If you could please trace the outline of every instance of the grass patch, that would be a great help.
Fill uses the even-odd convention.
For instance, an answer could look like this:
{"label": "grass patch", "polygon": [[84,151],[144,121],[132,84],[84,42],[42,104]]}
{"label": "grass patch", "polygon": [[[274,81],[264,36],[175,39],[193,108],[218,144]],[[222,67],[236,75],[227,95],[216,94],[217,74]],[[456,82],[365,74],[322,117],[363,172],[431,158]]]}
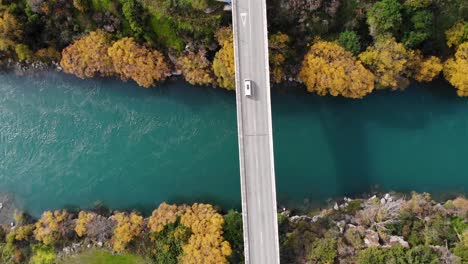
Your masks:
{"label": "grass patch", "polygon": [[149,20],[149,24],[151,29],[156,36],[155,43],[161,43],[164,47],[172,48],[179,51],[183,50],[185,45],[183,40],[178,36],[174,30],[173,20],[169,17],[158,14],[159,15],[152,15]]}
{"label": "grass patch", "polygon": [[78,255],[66,258],[62,261],[58,263],[62,264],[144,264],[149,263],[142,258],[142,257],[135,255],[130,254],[114,255],[106,251],[102,250],[90,250],[92,251],[87,251]]}

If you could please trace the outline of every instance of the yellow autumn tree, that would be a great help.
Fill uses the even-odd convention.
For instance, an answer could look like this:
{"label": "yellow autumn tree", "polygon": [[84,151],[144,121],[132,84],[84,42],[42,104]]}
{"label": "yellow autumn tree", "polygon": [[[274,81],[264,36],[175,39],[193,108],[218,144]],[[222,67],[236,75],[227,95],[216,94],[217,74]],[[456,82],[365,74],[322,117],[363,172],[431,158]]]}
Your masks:
{"label": "yellow autumn tree", "polygon": [[289,40],[290,42],[289,36],[283,33],[277,33],[269,36],[269,62],[271,70],[270,74],[273,82],[275,83],[279,83],[283,80],[285,76],[284,69],[284,63],[286,60],[289,49]]}
{"label": "yellow autumn tree", "polygon": [[88,224],[90,223],[96,218],[97,214],[92,212],[90,212],[80,211],[78,217],[76,221],[75,231],[79,237],[83,237],[87,232]]}
{"label": "yellow autumn tree", "polygon": [[177,67],[180,68],[184,77],[187,82],[193,85],[208,85],[213,83],[214,81],[211,62],[206,58],[206,50],[201,50],[196,53],[192,52],[189,52],[179,58],[177,62]]}
{"label": "yellow autumn tree", "polygon": [[46,47],[48,48],[43,48],[36,51],[35,53],[35,57],[44,62],[50,62],[54,61],[55,62],[59,62],[61,58],[61,53],[54,48],[52,47]]}
{"label": "yellow autumn tree", "polygon": [[17,41],[22,38],[23,32],[21,28],[21,25],[15,17],[15,16],[8,11],[4,11],[0,18],[0,37],[3,38],[9,39],[13,41]]}
{"label": "yellow autumn tree", "polygon": [[360,54],[359,58],[362,62],[376,77],[377,88],[390,88],[393,90],[406,88],[408,86],[409,82],[407,78],[410,68],[409,68],[412,55],[412,51],[407,51],[402,43],[397,43],[394,38],[379,38],[374,44],[373,46],[368,47],[366,51]]}
{"label": "yellow autumn tree", "polygon": [[217,77],[216,81],[219,86],[228,90],[235,90],[235,77],[234,54],[233,41],[232,32],[229,27],[225,27],[218,30],[216,34],[216,38],[221,46],[221,49],[217,52],[213,61],[213,71],[216,77]]}
{"label": "yellow autumn tree", "polygon": [[21,28],[21,25],[15,17],[8,11],[3,11],[0,17],[0,51],[8,55],[15,54],[16,42],[21,39],[23,32]]}
{"label": "yellow autumn tree", "polygon": [[139,44],[132,38],[123,38],[113,44],[111,48],[108,49],[108,53],[112,60],[115,70],[120,76],[122,80],[132,79],[138,84],[146,88],[154,85],[156,81],[160,81],[165,80],[170,73],[169,65],[165,61],[163,56],[158,50],[151,50]]}
{"label": "yellow autumn tree", "polygon": [[143,217],[135,213],[128,214],[123,212],[119,212],[121,213],[117,213],[112,217],[117,223],[112,240],[112,247],[114,251],[120,252],[124,250],[128,244],[141,234],[144,224]]}
{"label": "yellow autumn tree", "polygon": [[410,62],[411,74],[412,78],[420,82],[430,82],[439,75],[443,68],[443,66],[439,58],[432,56],[425,58],[422,56],[421,52],[417,50],[413,55]]}
{"label": "yellow autumn tree", "polygon": [[444,69],[444,75],[447,80],[457,89],[457,94],[460,96],[468,96],[468,42],[464,42],[463,44],[459,45],[454,57],[449,59],[445,62]]}
{"label": "yellow autumn tree", "polygon": [[457,46],[464,42],[468,40],[468,22],[464,21],[459,21],[459,22],[455,24],[445,32],[447,42],[447,46],[451,48],[452,47],[457,48]]}
{"label": "yellow autumn tree", "polygon": [[175,223],[178,217],[184,212],[185,208],[184,206],[170,205],[164,202],[155,210],[152,213],[148,220],[148,226],[151,232],[158,232],[162,231],[167,224]]}
{"label": "yellow autumn tree", "polygon": [[62,57],[60,64],[64,71],[67,73],[73,74],[80,78],[90,78],[98,76],[110,76],[115,73],[112,61],[107,52],[111,44],[109,35],[103,31],[100,30],[92,32],[76,41],[67,47],[62,52]]}
{"label": "yellow autumn tree", "polygon": [[53,211],[55,212],[48,211],[44,212],[42,216],[35,224],[35,228],[34,233],[35,239],[41,242],[46,245],[51,245],[57,242],[61,239],[65,237],[68,231],[67,225],[69,220],[71,216],[64,210],[62,211]]}
{"label": "yellow autumn tree", "polygon": [[189,240],[188,244],[183,246],[183,254],[180,258],[180,263],[185,264],[198,264],[203,263],[207,264],[211,263],[216,264],[223,263],[227,263],[227,256],[231,255],[232,251],[229,242],[225,241],[222,235],[224,220],[222,216],[214,209],[212,205],[206,204],[198,204],[196,203],[187,208],[185,212],[181,217],[181,224],[190,228],[193,233]]}
{"label": "yellow autumn tree", "polygon": [[311,47],[309,51],[305,56],[299,76],[306,86],[309,92],[314,92],[322,96],[329,94],[335,96],[342,96],[350,98],[361,98],[373,91],[374,87],[374,76],[371,72],[364,68],[360,62],[355,60],[351,52],[347,51],[336,43],[321,40],[317,40]]}

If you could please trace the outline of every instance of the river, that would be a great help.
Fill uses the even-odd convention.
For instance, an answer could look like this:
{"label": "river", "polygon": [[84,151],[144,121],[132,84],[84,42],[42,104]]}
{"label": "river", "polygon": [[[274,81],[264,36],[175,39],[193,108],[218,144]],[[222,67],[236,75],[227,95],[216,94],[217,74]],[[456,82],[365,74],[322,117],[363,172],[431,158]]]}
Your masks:
{"label": "river", "polygon": [[[0,191],[12,193],[18,205],[37,217],[43,210],[77,206],[88,207],[99,201],[113,208],[135,208],[146,210],[162,202],[209,202],[227,208],[240,208],[240,193],[235,102],[235,93],[204,87],[194,87],[180,81],[171,81],[153,89],[145,89],[115,80],[82,80],[56,72],[34,77],[18,77],[11,75],[0,75]],[[416,84],[402,92],[378,91],[362,100],[315,96],[298,89],[275,88],[272,93],[273,118],[278,204],[285,205],[305,206],[343,195],[357,195],[376,187],[383,191],[429,191],[438,194],[448,194],[467,191],[468,185],[468,99],[458,98],[453,88],[443,81],[437,81],[430,84]]]}

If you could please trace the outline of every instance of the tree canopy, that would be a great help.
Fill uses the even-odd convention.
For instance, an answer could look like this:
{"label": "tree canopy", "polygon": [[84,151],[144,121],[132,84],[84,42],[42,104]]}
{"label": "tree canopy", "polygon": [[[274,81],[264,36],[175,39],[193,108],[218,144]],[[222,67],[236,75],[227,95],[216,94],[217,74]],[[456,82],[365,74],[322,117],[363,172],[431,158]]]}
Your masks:
{"label": "tree canopy", "polygon": [[457,92],[459,96],[468,96],[468,42],[464,42],[463,44],[459,45],[454,57],[449,59],[445,62],[444,69],[444,74],[446,79],[456,88],[457,88]]}
{"label": "tree canopy", "polygon": [[329,94],[335,96],[339,95],[350,98],[361,98],[370,93],[374,88],[374,76],[371,72],[364,68],[361,62],[355,60],[351,52],[347,51],[342,47],[336,43],[319,40],[314,43],[304,58],[299,76],[306,86],[309,92],[315,92],[320,95],[325,95]]}
{"label": "tree canopy", "polygon": [[62,52],[62,57],[60,64],[64,71],[67,73],[73,74],[80,78],[90,78],[98,76],[109,76],[113,75],[115,71],[111,58],[108,54],[108,48],[112,45],[108,34],[99,30],[90,33],[86,35],[67,47]]}
{"label": "tree canopy", "polygon": [[221,45],[221,49],[217,52],[213,61],[213,71],[216,77],[217,84],[221,87],[230,90],[235,90],[235,76],[234,53],[233,41],[232,34],[232,30],[229,34],[230,28],[222,28],[218,30],[216,35],[220,45]]}
{"label": "tree canopy", "polygon": [[151,50],[139,44],[132,38],[124,38],[117,41],[108,49],[108,53],[112,61],[116,73],[120,76],[122,80],[132,79],[141,86],[147,88],[153,85],[158,81],[164,81],[170,72],[169,66],[165,61],[163,56],[158,50]]}
{"label": "tree canopy", "polygon": [[406,88],[408,81],[406,77],[408,72],[411,58],[411,54],[401,43],[397,43],[394,38],[380,38],[375,42],[373,46],[369,46],[366,51],[360,54],[359,58],[365,66],[373,72],[376,77],[377,88],[384,88],[388,87],[394,90]]}

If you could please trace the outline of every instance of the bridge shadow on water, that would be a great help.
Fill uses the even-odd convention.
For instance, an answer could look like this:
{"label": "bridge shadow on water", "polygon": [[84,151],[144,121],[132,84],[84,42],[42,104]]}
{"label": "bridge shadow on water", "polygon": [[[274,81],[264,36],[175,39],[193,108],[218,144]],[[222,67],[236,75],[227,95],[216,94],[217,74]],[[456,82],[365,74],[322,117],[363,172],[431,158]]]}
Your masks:
{"label": "bridge shadow on water", "polygon": [[[430,84],[414,84],[405,91],[389,91],[385,90],[377,91],[361,100],[354,100],[331,96],[321,97],[309,94],[302,88],[287,88],[275,87],[272,94],[272,99],[275,151],[277,178],[278,200],[283,201],[298,194],[292,194],[290,190],[282,189],[281,185],[291,181],[302,181],[296,187],[306,184],[310,185],[309,193],[305,192],[300,194],[306,198],[323,201],[323,194],[327,197],[354,196],[380,189],[376,180],[376,174],[383,168],[378,168],[372,162],[372,155],[381,155],[388,156],[388,164],[392,162],[391,154],[372,151],[372,145],[377,141],[385,141],[387,136],[395,132],[405,134],[424,133],[430,123],[452,114],[463,106],[453,89],[444,81],[439,80]],[[307,116],[300,119],[318,123],[314,130],[306,131],[312,135],[305,137],[300,135],[301,127],[286,123],[296,119],[288,115]],[[287,141],[296,146],[297,155],[306,155],[312,159],[297,157],[296,161],[287,159],[285,155],[294,155],[295,150],[284,153],[284,149],[289,147]],[[296,166],[305,167],[311,172],[306,179],[292,168]],[[405,138],[401,137],[398,147],[402,150],[396,155],[405,155]],[[328,156],[332,167],[324,171],[321,167],[327,160]],[[375,129],[389,131],[384,135],[376,135]],[[403,171],[405,166],[396,162],[393,166],[400,166]],[[317,172],[322,175],[314,175],[315,167]],[[326,186],[318,186],[322,181]],[[320,145],[322,149],[313,148]],[[326,142],[315,142],[320,139]],[[301,143],[293,143],[296,141],[304,141]],[[417,153],[417,149],[409,152]],[[300,164],[308,161],[308,165]],[[388,191],[384,187],[381,191]],[[318,179],[323,177],[328,180]],[[283,160],[288,160],[287,164]]]}

